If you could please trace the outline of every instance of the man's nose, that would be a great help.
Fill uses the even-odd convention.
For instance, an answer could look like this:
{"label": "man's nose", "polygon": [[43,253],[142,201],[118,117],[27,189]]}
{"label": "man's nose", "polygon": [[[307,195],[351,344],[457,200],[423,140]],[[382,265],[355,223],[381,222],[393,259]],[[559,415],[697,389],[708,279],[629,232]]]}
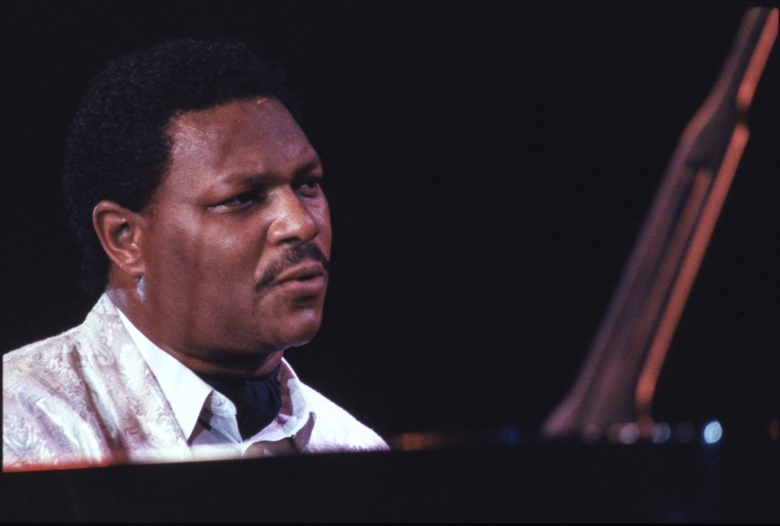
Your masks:
{"label": "man's nose", "polygon": [[273,244],[280,244],[284,243],[297,244],[309,242],[319,234],[320,227],[305,201],[298,196],[292,188],[284,188],[277,196],[274,208],[274,219],[269,229],[268,235],[269,241]]}

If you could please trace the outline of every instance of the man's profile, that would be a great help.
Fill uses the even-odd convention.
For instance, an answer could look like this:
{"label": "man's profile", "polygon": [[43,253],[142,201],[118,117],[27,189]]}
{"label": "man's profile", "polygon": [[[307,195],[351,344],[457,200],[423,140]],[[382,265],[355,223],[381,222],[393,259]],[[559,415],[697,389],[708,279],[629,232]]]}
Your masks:
{"label": "man's profile", "polygon": [[309,342],[319,330],[328,280],[331,233],[328,205],[319,183],[323,173],[319,157],[296,122],[280,74],[239,43],[183,40],[168,42],[115,61],[93,80],[67,136],[64,187],[72,224],[84,249],[84,282],[91,292],[105,292],[81,326],[3,356],[3,460],[5,469],[176,460],[306,452],[387,449],[381,438],[332,402],[301,382],[283,357],[285,349]]}

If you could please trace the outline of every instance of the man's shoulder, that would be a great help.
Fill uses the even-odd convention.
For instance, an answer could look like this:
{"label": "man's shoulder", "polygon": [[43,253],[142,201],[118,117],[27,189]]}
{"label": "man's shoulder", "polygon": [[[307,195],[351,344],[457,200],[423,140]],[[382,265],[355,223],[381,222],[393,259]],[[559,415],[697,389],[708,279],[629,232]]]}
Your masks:
{"label": "man's shoulder", "polygon": [[74,360],[73,354],[78,352],[80,325],[60,334],[24,346],[3,355],[3,390],[5,394],[15,382],[24,382],[25,384],[48,383],[58,377],[72,367]]}
{"label": "man's shoulder", "polygon": [[33,420],[45,421],[72,418],[90,403],[90,394],[85,365],[91,358],[85,358],[84,353],[91,353],[89,332],[83,324],[59,334],[27,345],[3,355],[3,402],[4,436],[13,419],[15,427],[22,424],[29,426]]}
{"label": "man's shoulder", "polygon": [[72,454],[90,464],[100,463],[120,450],[123,455],[142,455],[147,450],[161,450],[180,447],[183,438],[173,415],[149,368],[123,325],[115,308],[104,295],[88,315],[84,323],[59,335],[36,342],[6,354],[3,358],[3,445],[4,467],[28,462],[48,464]]}
{"label": "man's shoulder", "polygon": [[310,443],[310,447],[314,453],[319,450],[326,451],[364,451],[385,450],[389,449],[385,441],[373,430],[359,421],[347,411],[311,387],[301,382],[300,385],[310,409],[316,414],[316,422]]}
{"label": "man's shoulder", "polygon": [[90,419],[79,409],[90,405],[89,391],[79,366],[81,361],[79,356],[80,326],[57,335],[27,345],[3,355],[3,445],[4,469],[23,468],[29,463],[50,462],[56,463],[59,456],[81,460],[88,458],[75,446],[78,441],[86,442],[91,446],[94,440],[83,432],[81,422]]}
{"label": "man's shoulder", "polygon": [[7,372],[28,371],[31,365],[37,366],[29,372],[38,371],[53,363],[70,360],[73,353],[77,353],[82,345],[91,339],[96,319],[110,313],[107,308],[107,297],[101,297],[83,323],[64,332],[26,345],[17,349],[8,352],[3,355],[3,367],[4,377]]}

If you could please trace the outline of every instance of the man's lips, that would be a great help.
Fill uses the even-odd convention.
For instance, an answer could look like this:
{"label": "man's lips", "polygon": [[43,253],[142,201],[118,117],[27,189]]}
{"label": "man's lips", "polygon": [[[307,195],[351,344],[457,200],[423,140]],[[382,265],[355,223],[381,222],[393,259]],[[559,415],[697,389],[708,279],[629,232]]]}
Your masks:
{"label": "man's lips", "polygon": [[280,273],[271,283],[271,285],[277,285],[289,282],[298,281],[307,281],[326,276],[322,263],[310,261],[302,264],[296,265]]}
{"label": "man's lips", "polygon": [[286,283],[304,283],[308,281],[320,281],[325,282],[328,274],[329,262],[321,248],[312,242],[296,246],[278,255],[267,265],[255,289],[259,291],[270,286]]}

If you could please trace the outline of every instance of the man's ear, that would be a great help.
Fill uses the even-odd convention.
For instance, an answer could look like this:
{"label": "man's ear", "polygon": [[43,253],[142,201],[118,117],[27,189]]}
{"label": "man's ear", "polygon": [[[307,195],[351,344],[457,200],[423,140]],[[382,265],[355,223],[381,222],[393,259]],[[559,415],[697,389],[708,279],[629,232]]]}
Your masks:
{"label": "man's ear", "polygon": [[114,264],[128,274],[135,277],[143,275],[145,271],[145,261],[142,242],[146,221],[142,215],[125,208],[112,201],[105,200],[98,203],[93,210],[93,225],[100,240],[104,250]]}

